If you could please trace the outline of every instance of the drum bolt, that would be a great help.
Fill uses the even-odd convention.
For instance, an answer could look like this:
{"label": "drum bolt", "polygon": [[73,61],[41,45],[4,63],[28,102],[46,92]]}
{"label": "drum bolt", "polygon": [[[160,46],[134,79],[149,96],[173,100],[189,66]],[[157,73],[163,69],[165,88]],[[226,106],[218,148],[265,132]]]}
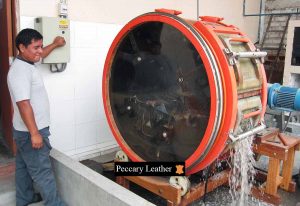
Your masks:
{"label": "drum bolt", "polygon": [[141,61],[143,59],[141,57],[137,57],[137,61]]}
{"label": "drum bolt", "polygon": [[131,110],[131,106],[127,106],[127,110],[130,111]]}
{"label": "drum bolt", "polygon": [[167,132],[163,132],[162,135],[165,139],[167,136]]}
{"label": "drum bolt", "polygon": [[179,83],[182,83],[184,80],[182,77],[178,79]]}
{"label": "drum bolt", "polygon": [[273,153],[274,156],[278,155],[276,154],[278,153]]}

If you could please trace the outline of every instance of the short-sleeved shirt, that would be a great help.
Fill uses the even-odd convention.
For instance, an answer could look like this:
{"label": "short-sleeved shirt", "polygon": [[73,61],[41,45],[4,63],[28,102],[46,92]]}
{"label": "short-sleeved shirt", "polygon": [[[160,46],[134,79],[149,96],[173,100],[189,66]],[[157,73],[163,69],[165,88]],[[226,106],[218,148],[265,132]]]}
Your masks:
{"label": "short-sleeved shirt", "polygon": [[9,90],[13,104],[14,111],[13,118],[13,126],[15,130],[22,131],[28,131],[26,126],[22,119],[18,108],[16,102],[25,100],[29,100],[33,110],[34,116],[37,126],[39,130],[46,127],[50,126],[50,118],[49,101],[46,89],[45,88],[42,76],[38,70],[37,66],[30,62],[25,61],[18,57],[14,61],[11,66],[9,70],[7,79],[8,85]]}

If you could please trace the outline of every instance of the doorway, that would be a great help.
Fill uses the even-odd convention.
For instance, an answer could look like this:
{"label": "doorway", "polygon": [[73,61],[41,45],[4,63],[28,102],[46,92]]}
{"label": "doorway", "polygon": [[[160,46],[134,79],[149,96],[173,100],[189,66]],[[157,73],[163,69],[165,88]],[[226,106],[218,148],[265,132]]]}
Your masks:
{"label": "doorway", "polygon": [[15,56],[16,50],[13,45],[14,45],[14,41],[16,34],[16,4],[17,0],[0,0],[0,34],[1,38],[0,51],[0,105],[1,116],[0,114],[1,122],[0,120],[1,126],[1,136],[5,145],[7,145],[9,151],[15,154],[16,148],[13,141],[12,134],[12,117],[13,111],[12,107],[6,79],[9,68],[9,64],[11,59]]}

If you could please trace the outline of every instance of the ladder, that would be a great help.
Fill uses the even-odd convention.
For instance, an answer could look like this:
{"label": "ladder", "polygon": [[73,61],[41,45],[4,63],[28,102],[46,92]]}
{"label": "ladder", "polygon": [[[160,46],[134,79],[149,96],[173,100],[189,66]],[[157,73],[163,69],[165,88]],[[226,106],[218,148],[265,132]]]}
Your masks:
{"label": "ladder", "polygon": [[[270,66],[271,71],[269,77],[268,82],[271,82],[274,70],[275,70],[279,62],[280,58],[280,54],[281,52],[284,48],[284,41],[287,31],[289,22],[291,18],[292,14],[284,15],[285,17],[286,15],[285,25],[283,29],[284,30],[280,30],[272,29],[271,31],[271,23],[272,25],[274,15],[271,14],[269,19],[267,27],[263,37],[262,42],[260,46],[260,50],[275,50],[276,52],[275,58],[272,62]],[[281,33],[279,45],[276,44],[272,47],[265,46],[265,44],[266,40],[270,33]]]}

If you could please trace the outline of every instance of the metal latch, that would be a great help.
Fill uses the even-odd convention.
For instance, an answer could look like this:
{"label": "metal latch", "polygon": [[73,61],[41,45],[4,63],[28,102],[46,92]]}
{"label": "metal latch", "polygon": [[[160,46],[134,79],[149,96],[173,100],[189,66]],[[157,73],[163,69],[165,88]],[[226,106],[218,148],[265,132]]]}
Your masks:
{"label": "metal latch", "polygon": [[174,15],[178,15],[183,13],[182,12],[177,10],[173,10],[161,8],[162,9],[155,9],[155,12],[159,12],[166,13]]}
{"label": "metal latch", "polygon": [[264,123],[260,123],[262,124],[248,131],[238,135],[234,135],[233,132],[230,132],[229,137],[230,138],[232,142],[236,142],[235,141],[244,139],[248,137],[256,134],[262,131],[266,128],[266,125]]}
{"label": "metal latch", "polygon": [[267,52],[263,51],[259,51],[258,48],[256,51],[252,52],[234,52],[227,48],[225,48],[224,51],[227,56],[228,56],[228,60],[230,65],[234,65],[236,64],[238,59],[241,58],[245,58],[260,59],[261,63],[264,63],[264,57],[267,56]]}

